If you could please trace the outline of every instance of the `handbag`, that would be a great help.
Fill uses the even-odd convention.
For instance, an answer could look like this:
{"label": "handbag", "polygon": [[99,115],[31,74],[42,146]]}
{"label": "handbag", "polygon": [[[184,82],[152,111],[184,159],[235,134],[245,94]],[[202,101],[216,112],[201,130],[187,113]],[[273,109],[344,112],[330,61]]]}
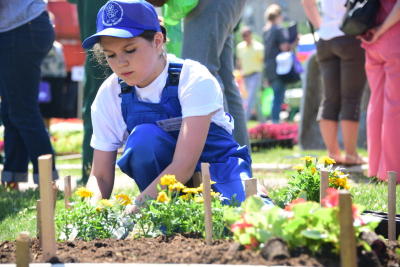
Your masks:
{"label": "handbag", "polygon": [[297,82],[301,80],[300,74],[303,70],[301,64],[298,60],[294,52],[292,51],[286,51],[288,52],[283,52],[279,53],[276,57],[276,62],[277,64],[276,69],[276,73],[280,80],[281,80],[286,84],[293,83]]}
{"label": "handbag", "polygon": [[365,34],[364,33],[375,26],[375,17],[379,9],[380,5],[379,0],[347,0],[346,5],[347,8],[340,27],[341,31],[347,35],[354,36]]}

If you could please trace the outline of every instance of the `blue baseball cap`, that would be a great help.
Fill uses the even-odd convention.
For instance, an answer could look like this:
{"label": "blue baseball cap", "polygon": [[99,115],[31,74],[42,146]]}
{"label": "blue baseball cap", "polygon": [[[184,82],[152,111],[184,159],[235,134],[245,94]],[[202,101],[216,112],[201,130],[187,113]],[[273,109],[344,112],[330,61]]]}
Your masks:
{"label": "blue baseball cap", "polygon": [[107,2],[104,6],[102,6],[97,15],[97,32],[84,40],[82,44],[83,48],[88,49],[98,42],[101,36],[109,36],[123,38],[130,38],[135,37],[141,34],[146,30],[152,30],[157,32],[161,32],[161,29],[157,14],[153,6],[149,3],[143,0],[112,0]]}

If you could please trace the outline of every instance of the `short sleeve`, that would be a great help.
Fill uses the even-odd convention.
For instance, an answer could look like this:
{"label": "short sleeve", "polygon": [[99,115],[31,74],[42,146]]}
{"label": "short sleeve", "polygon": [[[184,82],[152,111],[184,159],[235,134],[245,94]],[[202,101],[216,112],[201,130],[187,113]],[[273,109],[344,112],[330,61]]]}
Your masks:
{"label": "short sleeve", "polygon": [[114,73],[107,79],[102,84],[91,107],[91,113],[93,132],[91,142],[91,146],[95,149],[103,151],[115,151],[122,146],[127,136],[126,124],[123,119],[121,109],[121,100],[118,95],[120,86]]}
{"label": "short sleeve", "polygon": [[222,108],[223,106],[223,97],[221,88],[218,82],[212,74],[208,70],[206,67],[197,62],[186,59],[182,69],[179,86],[179,98],[182,109],[182,117],[199,116],[207,115]]}

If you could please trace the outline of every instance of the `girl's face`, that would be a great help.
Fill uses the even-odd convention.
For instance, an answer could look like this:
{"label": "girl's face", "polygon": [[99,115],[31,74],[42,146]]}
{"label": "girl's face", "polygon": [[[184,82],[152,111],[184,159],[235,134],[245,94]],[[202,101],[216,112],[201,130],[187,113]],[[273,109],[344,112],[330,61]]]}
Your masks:
{"label": "girl's face", "polygon": [[113,71],[120,78],[125,81],[128,85],[133,86],[144,87],[150,84],[162,71],[164,67],[163,47],[163,35],[160,33],[156,33],[152,42],[148,41],[142,37],[126,38],[119,38],[107,36],[101,37],[100,43],[102,47],[109,65]]}

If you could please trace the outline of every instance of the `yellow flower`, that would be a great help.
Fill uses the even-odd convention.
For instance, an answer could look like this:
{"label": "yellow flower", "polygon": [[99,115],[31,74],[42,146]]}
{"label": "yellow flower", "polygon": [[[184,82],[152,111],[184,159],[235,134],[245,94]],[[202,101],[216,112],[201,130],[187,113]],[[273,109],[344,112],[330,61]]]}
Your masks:
{"label": "yellow flower", "polygon": [[293,167],[293,169],[298,171],[299,172],[303,171],[304,170],[304,166],[298,165],[297,165]]}
{"label": "yellow flower", "polygon": [[185,188],[181,191],[184,193],[191,194],[198,194],[199,192],[199,188]]}
{"label": "yellow flower", "polygon": [[203,184],[201,183],[199,187],[195,188],[197,191],[197,193],[199,193],[203,192]]}
{"label": "yellow flower", "polygon": [[79,196],[80,197],[84,198],[88,198],[92,197],[94,193],[86,188],[85,187],[81,187],[79,188],[78,188],[75,194]]}
{"label": "yellow flower", "polygon": [[99,206],[102,207],[113,207],[113,205],[111,201],[107,199],[102,199],[98,201]]}
{"label": "yellow flower", "polygon": [[184,194],[186,195],[181,195],[179,198],[185,201],[188,201],[190,199],[190,195],[188,194]]}
{"label": "yellow flower", "polygon": [[178,182],[175,183],[170,185],[169,184],[168,189],[171,191],[175,191],[179,192],[183,190],[185,187],[182,183]]}
{"label": "yellow flower", "polygon": [[198,196],[194,198],[194,201],[197,203],[203,203],[204,201],[203,197]]}
{"label": "yellow flower", "polygon": [[337,162],[333,159],[327,156],[323,156],[320,160],[320,162],[324,163],[324,165],[331,165],[336,163]]}
{"label": "yellow flower", "polygon": [[163,176],[162,175],[160,182],[161,185],[166,186],[174,184],[177,182],[175,176],[176,175],[171,175],[167,174]]}
{"label": "yellow flower", "polygon": [[96,207],[96,212],[100,212],[104,209],[102,207]]}
{"label": "yellow flower", "polygon": [[157,197],[157,201],[159,202],[166,203],[164,202],[169,202],[170,200],[166,193],[163,190],[161,193],[160,191]]}
{"label": "yellow flower", "polygon": [[310,156],[306,156],[300,159],[303,160],[306,162],[311,162],[313,159],[314,158]]}
{"label": "yellow flower", "polygon": [[316,173],[317,169],[314,167],[311,168],[311,173],[314,174]]}
{"label": "yellow flower", "polygon": [[218,192],[213,192],[212,190],[211,195],[213,197],[219,197],[221,194]]}
{"label": "yellow flower", "polygon": [[343,172],[336,170],[332,173],[332,176],[337,177],[341,177],[345,175]]}
{"label": "yellow flower", "polygon": [[115,196],[115,197],[120,204],[124,206],[126,206],[130,204],[132,204],[132,200],[131,199],[128,195],[121,193],[116,195]]}

